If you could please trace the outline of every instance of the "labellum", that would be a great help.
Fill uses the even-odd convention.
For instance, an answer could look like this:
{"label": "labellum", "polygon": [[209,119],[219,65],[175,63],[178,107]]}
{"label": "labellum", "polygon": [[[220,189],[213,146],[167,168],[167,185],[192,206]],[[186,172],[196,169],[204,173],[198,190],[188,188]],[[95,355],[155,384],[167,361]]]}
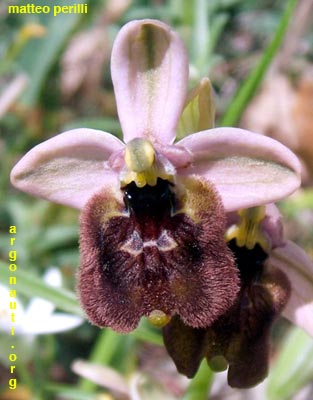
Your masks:
{"label": "labellum", "polygon": [[290,292],[290,284],[284,273],[280,270],[265,265],[268,255],[258,243],[252,250],[245,247],[239,247],[233,239],[229,243],[229,248],[233,251],[240,274],[241,288],[237,301],[229,312],[218,321],[212,329],[218,336],[219,345],[215,347],[211,345],[210,332],[205,339],[206,356],[210,365],[210,360],[217,350],[217,354],[222,353],[229,364],[228,381],[231,386],[240,388],[251,387],[262,381],[268,374],[270,351],[270,335],[272,324],[281,313],[289,298]]}
{"label": "labellum", "polygon": [[174,315],[179,315],[185,324],[197,328],[209,326],[232,306],[239,290],[238,275],[231,252],[224,242],[225,218],[223,207],[214,187],[204,180],[196,177],[178,178],[170,175],[162,165],[150,142],[144,139],[137,139],[128,145],[125,154],[127,171],[121,174],[121,188],[100,192],[92,197],[83,210],[81,218],[81,260],[78,289],[82,305],[91,321],[101,327],[108,326],[120,332],[128,332],[135,328],[142,316],[147,316],[160,327]]}
{"label": "labellum", "polygon": [[259,228],[259,224],[263,217],[262,208],[243,211],[240,223],[232,228],[227,232],[228,246],[235,258],[240,278],[240,291],[236,300],[231,308],[205,329],[194,329],[186,326],[180,318],[175,317],[163,330],[165,344],[179,371],[190,377],[194,377],[202,358],[206,358],[211,368],[215,370],[225,369],[229,364],[228,375],[228,382],[232,387],[245,388],[251,387],[262,381],[267,376],[270,351],[269,341],[272,324],[281,313],[289,298],[290,292],[290,285],[288,279],[282,271],[266,264],[270,249],[270,244]]}

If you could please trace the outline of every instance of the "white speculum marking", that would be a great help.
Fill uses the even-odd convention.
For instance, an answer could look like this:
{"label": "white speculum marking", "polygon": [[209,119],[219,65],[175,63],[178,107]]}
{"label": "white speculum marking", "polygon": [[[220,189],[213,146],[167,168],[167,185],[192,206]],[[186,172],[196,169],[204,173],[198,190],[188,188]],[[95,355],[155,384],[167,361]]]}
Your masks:
{"label": "white speculum marking", "polygon": [[120,246],[120,250],[128,253],[133,256],[137,256],[141,254],[145,248],[150,247],[157,247],[158,251],[165,252],[170,251],[177,247],[177,244],[174,239],[170,236],[166,230],[162,231],[162,232],[156,240],[153,239],[144,241],[143,240],[138,232],[135,229],[132,233],[130,238]]}

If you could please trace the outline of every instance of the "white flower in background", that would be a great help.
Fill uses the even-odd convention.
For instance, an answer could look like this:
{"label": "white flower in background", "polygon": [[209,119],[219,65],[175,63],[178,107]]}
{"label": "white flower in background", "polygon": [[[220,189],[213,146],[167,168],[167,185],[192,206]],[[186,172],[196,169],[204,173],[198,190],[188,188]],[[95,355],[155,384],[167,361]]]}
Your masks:
{"label": "white flower in background", "polygon": [[[55,306],[52,302],[36,297],[31,300],[27,307],[24,307],[20,300],[17,298],[10,297],[10,290],[5,286],[0,284],[0,331],[10,332],[13,326],[15,335],[33,335],[57,333],[72,329],[82,324],[83,318],[65,313],[54,312]],[[62,281],[61,272],[56,268],[51,268],[43,275],[43,280],[49,285],[53,287],[61,287]],[[10,302],[16,301],[16,310],[10,310]],[[14,313],[14,318],[15,322],[11,322],[11,314]]]}
{"label": "white flower in background", "polygon": [[[157,382],[140,372],[132,374],[126,378],[118,372],[110,367],[88,362],[78,359],[73,362],[71,369],[74,373],[99,385],[105,388],[112,394],[114,399],[118,399],[122,398],[126,400],[157,400],[161,399],[166,400],[175,400],[176,397],[169,393],[166,393],[162,387]],[[95,399],[100,400],[103,400],[102,394],[101,394]],[[112,396],[107,398],[112,399]]]}

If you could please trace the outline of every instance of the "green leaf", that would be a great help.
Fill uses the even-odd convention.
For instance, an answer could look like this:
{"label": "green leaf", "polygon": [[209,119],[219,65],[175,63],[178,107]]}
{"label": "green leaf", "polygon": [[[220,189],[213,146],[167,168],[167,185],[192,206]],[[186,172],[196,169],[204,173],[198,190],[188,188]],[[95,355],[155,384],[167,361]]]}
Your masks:
{"label": "green leaf", "polygon": [[13,287],[9,283],[11,277],[15,276],[17,283],[15,287],[18,295],[21,294],[29,298],[40,297],[53,303],[58,309],[80,316],[84,316],[83,312],[79,305],[76,295],[72,292],[68,290],[60,288],[55,288],[47,284],[41,279],[28,271],[24,270],[17,263],[17,269],[15,272],[11,272],[8,265],[0,261],[0,282],[11,289]]}
{"label": "green leaf", "polygon": [[[119,334],[110,329],[103,329],[99,334],[96,342],[93,348],[89,358],[89,362],[96,364],[106,365],[110,365],[112,360],[114,356],[122,345],[122,343],[125,339],[125,335]],[[145,320],[143,318],[139,326],[139,327],[130,334],[132,337],[138,340],[151,343],[156,345],[163,346],[163,341],[160,333],[155,332],[149,329]],[[84,378],[81,378],[79,387],[85,391],[90,391],[94,390],[97,385],[95,383],[88,380]]]}
{"label": "green leaf", "polygon": [[294,327],[287,337],[271,372],[268,379],[268,400],[278,400],[291,399],[295,393],[305,385],[313,380],[313,339],[302,330]]}
{"label": "green leaf", "polygon": [[194,8],[193,34],[192,46],[191,51],[191,57],[195,62],[195,63],[199,68],[202,64],[204,59],[207,54],[207,50],[210,46],[210,33],[209,20],[210,2],[207,2],[207,0],[194,0],[193,4]]}
{"label": "green leaf", "polygon": [[[105,365],[110,365],[111,360],[121,344],[125,337],[117,333],[110,329],[105,329],[100,331],[96,342],[93,348],[89,358],[90,363]],[[80,389],[86,392],[90,392],[94,390],[97,386],[97,384],[85,378],[81,378],[79,385]]]}
{"label": "green leaf", "polygon": [[289,0],[286,6],[285,11],[282,16],[272,41],[266,49],[257,66],[250,73],[239,89],[230,105],[219,124],[219,126],[234,126],[240,118],[247,104],[254,94],[261,83],[266,72],[278,50],[284,38],[290,19],[292,18],[293,12],[297,4],[297,0]]}

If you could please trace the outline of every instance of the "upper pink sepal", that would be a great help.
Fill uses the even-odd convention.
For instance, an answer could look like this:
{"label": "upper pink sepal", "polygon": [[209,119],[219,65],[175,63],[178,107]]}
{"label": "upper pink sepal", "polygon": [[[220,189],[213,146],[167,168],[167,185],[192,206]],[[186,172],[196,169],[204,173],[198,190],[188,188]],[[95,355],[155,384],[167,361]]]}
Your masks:
{"label": "upper pink sepal", "polygon": [[167,25],[159,21],[146,19],[127,23],[120,31],[114,43],[111,60],[111,71],[119,117],[126,143],[136,137],[144,137],[154,142],[168,144],[174,141],[176,128],[187,94],[188,72],[188,61],[186,51],[182,41],[177,34]]}
{"label": "upper pink sepal", "polygon": [[179,170],[179,173],[202,175],[214,184],[222,197],[224,206],[227,212],[242,208],[247,208],[277,201],[289,195],[299,187],[301,170],[300,164],[297,158],[291,151],[276,140],[238,128],[217,128],[200,132],[186,137],[177,143],[190,151],[193,156],[193,162],[189,167]]}
{"label": "upper pink sepal", "polygon": [[119,139],[105,132],[89,129],[74,129],[58,135],[38,145],[31,150],[16,164],[11,173],[11,181],[15,187],[23,191],[48,200],[80,209],[93,194],[101,188],[110,187],[115,184],[119,184],[117,176],[107,165],[107,161],[112,153],[123,149],[124,145]]}
{"label": "upper pink sepal", "polygon": [[272,251],[268,262],[273,266],[282,270],[288,278],[292,287],[291,296],[283,312],[283,316],[290,320],[295,324],[303,329],[313,336],[313,263],[305,252],[301,248],[291,241],[287,241],[284,246],[276,248]]}

